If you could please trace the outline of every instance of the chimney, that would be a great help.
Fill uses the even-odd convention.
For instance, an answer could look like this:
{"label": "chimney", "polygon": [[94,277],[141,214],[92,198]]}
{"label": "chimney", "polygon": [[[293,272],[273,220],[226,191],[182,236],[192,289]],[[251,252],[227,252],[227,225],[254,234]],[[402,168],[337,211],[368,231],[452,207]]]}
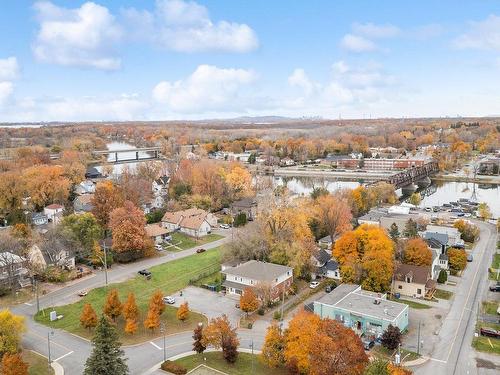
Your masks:
{"label": "chimney", "polygon": [[443,244],[441,246],[441,253],[443,256],[446,252],[445,250],[446,246],[447,245]]}

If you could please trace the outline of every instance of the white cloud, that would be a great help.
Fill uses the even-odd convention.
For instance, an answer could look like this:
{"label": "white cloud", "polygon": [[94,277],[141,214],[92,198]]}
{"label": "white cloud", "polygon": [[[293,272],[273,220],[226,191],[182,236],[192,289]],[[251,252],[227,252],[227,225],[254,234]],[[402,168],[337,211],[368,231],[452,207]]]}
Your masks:
{"label": "white cloud", "polygon": [[132,29],[135,34],[142,35],[145,40],[157,44],[164,48],[180,52],[194,52],[221,51],[242,53],[252,51],[258,47],[258,39],[253,29],[247,25],[223,20],[215,22],[211,20],[207,8],[193,1],[173,0],[157,0],[154,12],[140,11],[133,9],[127,9],[122,12],[126,23],[130,25],[127,29]]}
{"label": "white cloud", "polygon": [[59,7],[49,2],[36,2],[34,6],[40,26],[35,40],[32,47],[35,56],[39,61],[68,66],[90,67],[99,69],[110,70],[118,69],[122,63],[113,52],[113,48],[122,36],[122,31],[112,15],[107,8],[92,2],[86,2],[80,8],[70,9]]}
{"label": "white cloud", "polygon": [[378,25],[371,23],[366,23],[362,24],[358,23],[354,23],[352,29],[354,34],[364,36],[368,38],[388,38],[396,36],[400,33],[400,29],[393,25],[388,24],[384,25]]}
{"label": "white cloud", "polygon": [[351,34],[346,34],[341,41],[341,46],[346,49],[353,52],[365,52],[374,51],[378,49],[376,44],[370,40],[364,37]]}
{"label": "white cloud", "polygon": [[189,77],[184,80],[179,80],[174,82],[162,81],[155,86],[152,93],[153,98],[159,103],[166,105],[170,111],[181,113],[187,113],[209,111],[233,111],[237,108],[244,108],[246,102],[239,92],[256,79],[256,75],[252,71],[241,69],[226,69],[208,65],[200,65]]}
{"label": "white cloud", "polygon": [[314,84],[305,73],[304,69],[298,68],[293,71],[293,72],[288,78],[288,82],[290,86],[294,87],[298,87],[303,90],[306,96],[311,95],[314,89]]}
{"label": "white cloud", "polygon": [[0,81],[9,81],[17,78],[19,74],[19,68],[18,63],[16,57],[9,57],[4,59],[0,59]]}
{"label": "white cloud", "polygon": [[6,82],[0,82],[0,106],[4,104],[7,100],[12,95],[13,91],[13,84],[10,82]]}
{"label": "white cloud", "polygon": [[477,22],[470,22],[470,27],[468,31],[458,37],[454,41],[454,46],[460,49],[475,49],[500,51],[500,17],[493,14],[490,14],[485,20]]}

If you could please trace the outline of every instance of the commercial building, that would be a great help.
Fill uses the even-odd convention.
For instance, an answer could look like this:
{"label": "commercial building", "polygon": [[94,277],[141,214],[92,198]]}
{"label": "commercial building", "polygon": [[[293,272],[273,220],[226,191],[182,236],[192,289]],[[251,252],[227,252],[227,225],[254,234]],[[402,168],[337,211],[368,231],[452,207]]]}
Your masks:
{"label": "commercial building", "polygon": [[397,327],[402,331],[406,330],[408,326],[409,314],[408,305],[387,300],[385,294],[378,293],[362,290],[359,285],[351,284],[341,284],[330,293],[314,302],[314,313],[318,315],[322,318],[327,318],[334,319],[353,329],[358,335],[365,334],[374,335],[380,337],[390,324]]}

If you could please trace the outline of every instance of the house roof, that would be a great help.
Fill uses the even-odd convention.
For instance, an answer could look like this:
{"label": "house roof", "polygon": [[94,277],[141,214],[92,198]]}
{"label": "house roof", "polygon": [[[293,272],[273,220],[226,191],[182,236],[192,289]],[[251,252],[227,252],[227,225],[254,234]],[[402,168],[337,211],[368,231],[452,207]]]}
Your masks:
{"label": "house roof", "polygon": [[[437,249],[441,249],[443,244],[443,243],[435,238],[431,237],[430,238],[426,238],[425,240],[427,244],[430,248]],[[446,244],[445,242],[444,244]]]}
{"label": "house roof", "polygon": [[4,266],[15,263],[20,263],[24,261],[25,260],[21,257],[17,255],[10,252],[0,252],[0,266]]}
{"label": "house roof", "polygon": [[83,204],[90,204],[92,199],[94,196],[94,194],[82,194],[84,195],[77,196],[74,201],[74,202],[78,201],[78,203]]}
{"label": "house roof", "polygon": [[47,206],[46,205],[45,209],[61,209],[65,207],[59,204],[51,204]]}
{"label": "house roof", "polygon": [[324,265],[325,264],[331,259],[332,255],[323,249],[318,249],[320,250],[313,254],[314,257],[318,262],[319,263]]}
{"label": "house roof", "polygon": [[257,202],[255,198],[251,197],[248,197],[232,203],[232,207],[236,207],[249,208],[256,206],[257,206]]}
{"label": "house roof", "polygon": [[253,260],[251,260],[241,265],[228,269],[222,272],[236,276],[253,279],[254,280],[269,281],[273,281],[280,276],[288,272],[292,273],[292,268],[290,267],[276,264]]}
{"label": "house roof", "polygon": [[156,184],[160,185],[164,185],[168,184],[169,178],[168,176],[162,176],[160,177],[155,180]]}
{"label": "house roof", "polygon": [[445,245],[449,242],[449,237],[447,233],[442,233],[426,230],[423,234],[423,238],[427,240],[432,239],[439,242],[440,244]]}
{"label": "house roof", "polygon": [[204,210],[196,208],[191,208],[189,209],[180,211],[172,212],[166,212],[162,219],[163,222],[173,223],[174,224],[191,229],[198,229],[201,225],[206,219],[208,212]]}
{"label": "house roof", "polygon": [[146,232],[149,237],[154,237],[164,235],[168,233],[169,231],[165,228],[163,227],[159,224],[149,224],[145,226],[145,228]]}
{"label": "house roof", "polygon": [[47,220],[47,215],[46,215],[42,212],[37,212],[33,214],[32,215],[32,220],[42,219]]}
{"label": "house roof", "polygon": [[421,284],[425,284],[430,278],[430,266],[419,266],[407,264],[399,264],[396,268],[394,274],[394,278],[399,281],[405,281],[406,276],[411,276],[413,283]]}

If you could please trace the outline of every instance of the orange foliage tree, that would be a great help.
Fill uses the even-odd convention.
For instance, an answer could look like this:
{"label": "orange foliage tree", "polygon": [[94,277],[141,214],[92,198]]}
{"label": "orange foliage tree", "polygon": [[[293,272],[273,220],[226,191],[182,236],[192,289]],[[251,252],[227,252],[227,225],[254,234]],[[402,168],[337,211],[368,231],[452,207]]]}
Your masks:
{"label": "orange foliage tree", "polygon": [[203,333],[202,344],[206,347],[211,344],[216,350],[220,349],[223,345],[223,341],[230,337],[234,337],[237,341],[236,328],[232,327],[226,315],[224,315],[211,319],[208,325],[204,328]]}
{"label": "orange foliage tree", "polygon": [[188,302],[185,302],[181,304],[177,310],[176,315],[177,319],[181,321],[185,321],[189,316],[190,311],[189,309]]}
{"label": "orange foliage tree", "polygon": [[145,328],[150,330],[153,331],[160,326],[160,314],[158,310],[157,310],[155,306],[150,306],[146,317],[143,323]]}
{"label": "orange foliage tree", "polygon": [[338,236],[352,228],[351,224],[352,216],[349,205],[345,201],[340,199],[333,195],[329,194],[330,195],[323,195],[318,198],[315,203],[316,218],[323,225],[333,244]]}
{"label": "orange foliage tree", "polygon": [[137,331],[138,327],[137,320],[135,319],[127,319],[126,322],[124,329],[125,332],[132,335]]}
{"label": "orange foliage tree", "polygon": [[158,311],[159,315],[163,314],[164,311],[166,307],[165,308],[165,304],[163,301],[163,294],[160,290],[156,290],[151,297],[149,305],[149,308]]}
{"label": "orange foliage tree", "polygon": [[104,313],[115,321],[117,317],[119,317],[122,313],[122,305],[119,298],[117,289],[112,289],[108,294],[105,302],[104,309],[103,308]]}
{"label": "orange foliage tree", "polygon": [[136,321],[139,315],[139,310],[137,306],[134,293],[130,292],[132,293],[129,293],[126,301],[123,305],[123,315],[126,320],[131,320]]}
{"label": "orange foliage tree", "polygon": [[13,354],[9,353],[5,353],[2,358],[0,372],[4,375],[28,375],[28,365],[22,359],[21,355],[18,353]]}
{"label": "orange foliage tree", "polygon": [[124,202],[124,200],[119,190],[111,181],[107,180],[108,181],[101,182],[97,184],[94,195],[91,200],[92,206],[92,212],[101,226],[105,228],[108,225],[110,213],[115,209],[122,206]]}
{"label": "orange foliage tree", "polygon": [[27,194],[31,197],[31,201],[38,209],[52,203],[63,203],[68,200],[71,183],[63,174],[63,170],[61,166],[42,165],[28,168],[23,171],[24,188]]}
{"label": "orange foliage tree", "polygon": [[83,327],[90,330],[92,328],[96,327],[98,320],[97,316],[91,304],[90,303],[86,303],[82,311],[80,318],[80,322]]}
{"label": "orange foliage tree", "polygon": [[421,266],[430,266],[432,263],[432,253],[431,249],[427,245],[427,244],[423,239],[419,238],[414,238],[407,241],[404,248],[404,263],[409,264]]}
{"label": "orange foliage tree", "polygon": [[256,310],[259,306],[259,302],[256,295],[255,294],[251,288],[245,288],[245,289],[240,297],[240,306],[241,310],[248,314],[248,313]]}
{"label": "orange foliage tree", "polygon": [[284,356],[285,340],[280,328],[274,323],[266,329],[267,330],[264,343],[260,357],[263,362],[268,366],[272,368],[282,366],[285,362]]}

